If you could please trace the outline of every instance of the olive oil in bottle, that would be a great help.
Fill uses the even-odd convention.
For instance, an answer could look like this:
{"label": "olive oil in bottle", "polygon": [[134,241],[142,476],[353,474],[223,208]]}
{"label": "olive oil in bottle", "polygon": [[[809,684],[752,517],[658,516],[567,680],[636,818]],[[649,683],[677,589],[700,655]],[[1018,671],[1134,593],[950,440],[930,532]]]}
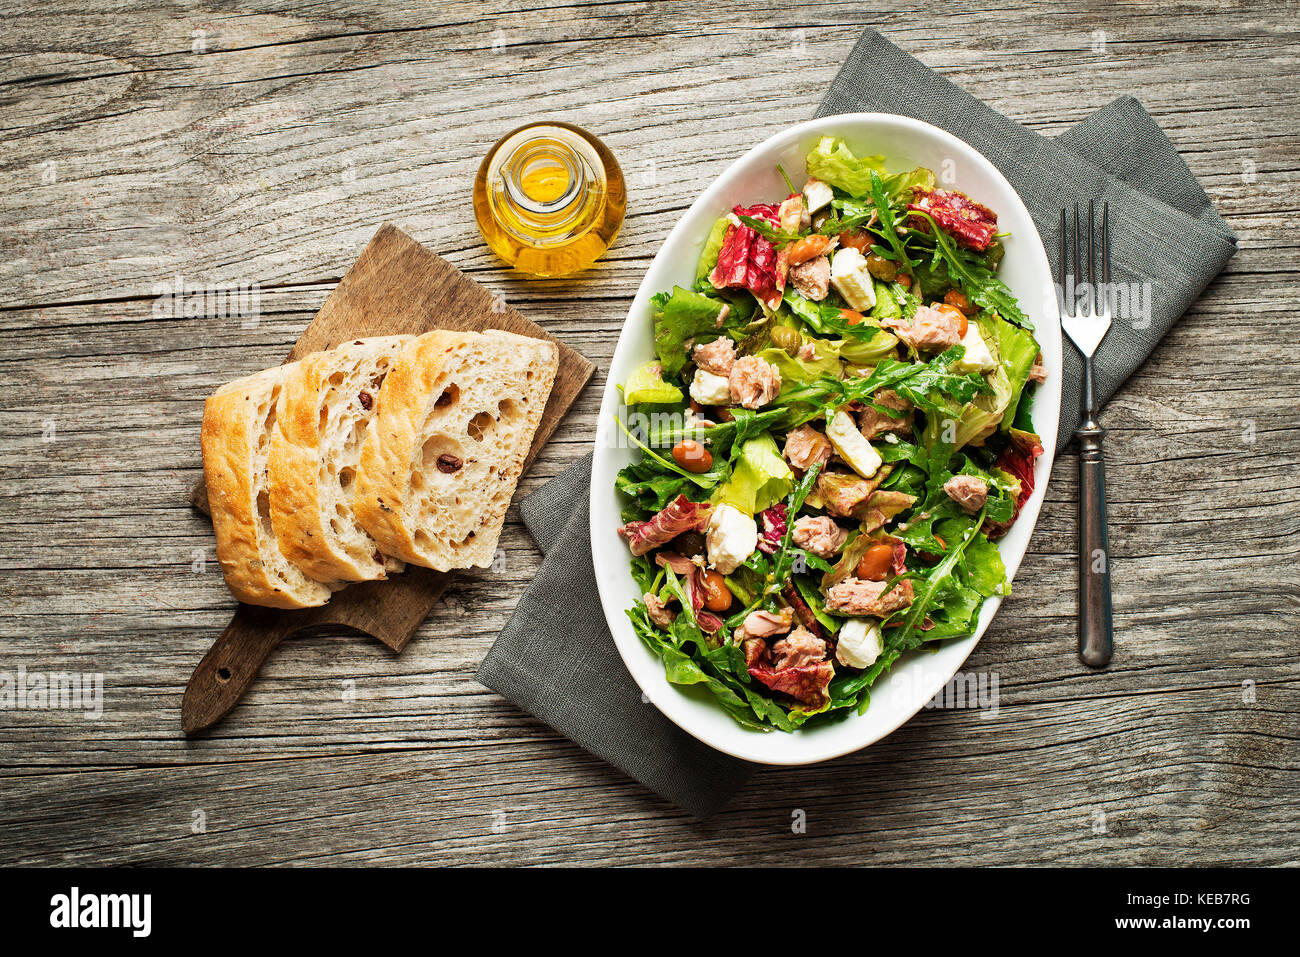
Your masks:
{"label": "olive oil in bottle", "polygon": [[473,200],[478,226],[488,246],[516,269],[535,276],[551,277],[571,275],[591,265],[609,247],[623,222],[626,205],[626,187],[620,167],[609,149],[589,132],[567,123],[551,122],[523,126],[502,137],[483,160],[475,180]]}

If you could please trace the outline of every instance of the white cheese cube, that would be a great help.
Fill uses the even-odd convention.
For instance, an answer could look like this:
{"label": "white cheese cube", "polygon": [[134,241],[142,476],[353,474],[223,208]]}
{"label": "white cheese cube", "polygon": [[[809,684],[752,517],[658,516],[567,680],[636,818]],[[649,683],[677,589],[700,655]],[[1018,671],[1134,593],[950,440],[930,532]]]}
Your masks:
{"label": "white cheese cube", "polygon": [[836,252],[832,260],[831,284],[853,310],[864,313],[874,307],[876,301],[873,280],[867,268],[865,257],[857,249],[850,247],[843,247]]}
{"label": "white cheese cube", "polygon": [[980,332],[978,323],[969,320],[967,330],[960,343],[965,349],[964,355],[951,365],[954,371],[964,374],[993,371],[997,368],[997,363]]}
{"label": "white cheese cube", "polygon": [[757,547],[758,537],[757,524],[753,518],[730,504],[721,504],[714,509],[708,524],[706,534],[706,546],[709,562],[717,571],[725,575],[734,572]]}
{"label": "white cheese cube", "polygon": [[826,431],[827,437],[838,454],[862,477],[868,479],[872,477],[882,465],[882,458],[858,428],[852,417],[848,413],[840,411],[833,416]]}
{"label": "white cheese cube", "polygon": [[689,390],[690,396],[701,405],[726,405],[730,403],[731,396],[728,378],[708,372],[703,369],[697,368]]}
{"label": "white cheese cube", "polygon": [[837,635],[837,647],[836,656],[841,663],[849,667],[860,669],[868,668],[876,662],[883,650],[883,644],[879,622],[874,619],[862,618],[849,618],[841,627]]}
{"label": "white cheese cube", "polygon": [[830,204],[833,198],[833,191],[831,186],[813,177],[809,177],[803,189],[803,193],[809,213],[815,213]]}

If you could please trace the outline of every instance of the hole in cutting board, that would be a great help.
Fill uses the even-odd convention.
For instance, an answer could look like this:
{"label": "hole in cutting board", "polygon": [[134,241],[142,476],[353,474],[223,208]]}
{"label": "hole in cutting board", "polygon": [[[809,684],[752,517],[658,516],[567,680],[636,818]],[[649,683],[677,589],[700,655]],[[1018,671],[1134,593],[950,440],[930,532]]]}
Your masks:
{"label": "hole in cutting board", "polygon": [[223,683],[229,681],[231,677],[231,673],[229,669],[225,667],[222,667],[217,670],[216,675],[218,681]]}

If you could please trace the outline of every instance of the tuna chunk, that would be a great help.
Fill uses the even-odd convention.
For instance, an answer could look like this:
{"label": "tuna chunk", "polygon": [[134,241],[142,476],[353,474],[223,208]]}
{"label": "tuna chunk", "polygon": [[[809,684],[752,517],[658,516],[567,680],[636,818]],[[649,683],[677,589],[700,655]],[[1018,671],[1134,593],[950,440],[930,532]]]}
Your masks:
{"label": "tuna chunk", "polygon": [[911,604],[914,596],[912,582],[908,580],[900,582],[887,594],[883,594],[888,583],[871,581],[850,577],[832,586],[827,593],[826,610],[833,613],[857,616],[884,617]]}
{"label": "tuna chunk", "polygon": [[765,638],[789,632],[793,619],[790,609],[783,608],[778,614],[762,610],[751,612],[745,619],[741,627],[744,634],[741,640],[747,637]]}
{"label": "tuna chunk", "polygon": [[723,377],[729,376],[736,361],[735,343],[725,335],[709,343],[695,346],[693,352],[693,359],[698,367],[712,374]]}
{"label": "tuna chunk", "polygon": [[787,436],[783,452],[784,456],[794,470],[805,472],[815,464],[825,465],[834,450],[826,436],[806,423],[790,431]]}
{"label": "tuna chunk", "polygon": [[735,361],[729,376],[729,385],[733,402],[751,410],[760,408],[774,400],[780,391],[781,377],[776,367],[757,356],[745,356]]}
{"label": "tuna chunk", "polygon": [[1037,383],[1042,383],[1046,381],[1047,373],[1045,366],[1043,364],[1042,355],[1040,351],[1032,365],[1028,375],[1028,380]]}
{"label": "tuna chunk", "polygon": [[[826,703],[828,696],[827,687],[834,675],[834,666],[831,662],[817,659],[826,657],[826,643],[799,627],[790,637],[776,643],[770,652],[765,638],[745,637],[741,639],[748,672],[756,680],[773,690],[790,696],[809,707],[818,707]],[[777,662],[772,662],[772,651],[777,653]]]}
{"label": "tuna chunk", "polygon": [[818,476],[815,488],[824,504],[825,509],[833,515],[841,517],[851,517],[854,509],[869,498],[875,488],[876,483],[856,475],[834,472],[825,472]]}
{"label": "tuna chunk", "polygon": [[876,392],[872,398],[873,403],[886,409],[891,409],[905,414],[896,418],[869,405],[862,409],[858,417],[859,426],[866,439],[871,440],[890,432],[911,434],[913,422],[913,405],[892,389],[881,389]]}
{"label": "tuna chunk", "polygon": [[976,476],[966,475],[956,475],[943,485],[944,492],[968,514],[973,515],[979,512],[986,502],[989,491],[989,487],[986,481]]}
{"label": "tuna chunk", "polygon": [[918,351],[941,352],[961,342],[958,320],[949,313],[925,306],[919,306],[910,323],[900,318],[886,318],[881,320],[881,324],[893,330],[904,343]]}
{"label": "tuna chunk", "polygon": [[825,641],[814,636],[804,628],[798,627],[785,638],[774,643],[771,648],[773,670],[780,671],[789,668],[797,668],[823,661],[826,657],[827,645]]}
{"label": "tuna chunk", "polygon": [[790,267],[788,277],[795,289],[807,299],[820,302],[828,295],[831,276],[831,267],[829,258],[824,255]]}
{"label": "tuna chunk", "polygon": [[665,603],[648,591],[643,597],[650,618],[653,623],[662,628],[669,628],[676,619],[676,613],[667,607]]}
{"label": "tuna chunk", "polygon": [[831,518],[826,516],[813,517],[805,516],[796,521],[793,530],[793,539],[796,545],[828,561],[844,546],[848,533]]}

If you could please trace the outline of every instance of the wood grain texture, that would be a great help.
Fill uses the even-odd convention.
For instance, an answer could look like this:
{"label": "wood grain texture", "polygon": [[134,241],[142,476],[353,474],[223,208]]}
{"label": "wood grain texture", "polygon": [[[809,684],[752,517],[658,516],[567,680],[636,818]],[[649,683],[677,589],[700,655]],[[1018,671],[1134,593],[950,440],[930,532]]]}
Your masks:
{"label": "wood grain texture", "polygon": [[[104,716],[92,721],[72,711],[0,710],[0,860],[21,863],[1068,863],[1295,864],[1300,837],[1300,670],[1293,622],[1300,607],[1300,386],[1292,360],[1300,286],[1292,235],[1300,167],[1300,9],[1295,2],[896,4],[871,12],[857,3],[498,4],[258,3],[255,12],[88,2],[71,9],[33,4],[7,17],[0,66],[6,150],[0,173],[0,595],[0,668],[104,672]],[[870,750],[814,768],[765,770],[717,817],[699,824],[474,683],[473,672],[536,569],[539,556],[512,513],[500,568],[460,578],[400,657],[355,634],[282,645],[239,710],[206,738],[185,742],[174,720],[188,670],[231,613],[204,520],[182,502],[198,473],[202,397],[242,371],[279,362],[381,221],[391,220],[604,368],[647,261],[696,194],[752,143],[807,116],[867,22],[1013,119],[1051,135],[1125,92],[1137,95],[1167,131],[1243,243],[1239,255],[1105,410],[1117,653],[1108,671],[1088,674],[1074,654],[1076,460],[1062,455],[1014,591],[965,669],[999,677],[997,716],[971,709],[929,709]],[[481,154],[508,128],[543,115],[589,127],[614,149],[629,180],[629,219],[606,260],[573,281],[520,280],[494,261],[477,236],[468,193]],[[179,275],[201,285],[260,282],[261,315],[252,329],[233,319],[154,317],[155,287]],[[528,493],[589,448],[600,390],[588,387],[520,487]]]}

